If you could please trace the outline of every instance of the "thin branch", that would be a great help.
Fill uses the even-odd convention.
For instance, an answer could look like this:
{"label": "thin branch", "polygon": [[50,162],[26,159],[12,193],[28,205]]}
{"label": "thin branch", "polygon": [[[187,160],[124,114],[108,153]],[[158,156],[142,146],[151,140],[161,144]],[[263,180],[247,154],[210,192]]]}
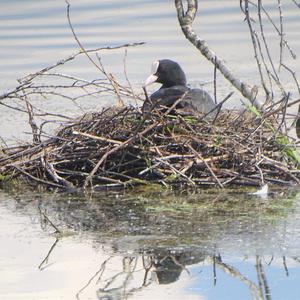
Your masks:
{"label": "thin branch", "polygon": [[188,0],[189,5],[186,13],[184,13],[183,5],[182,0],[175,0],[175,5],[177,12],[178,19],[182,30],[185,36],[201,53],[205,57],[211,62],[216,65],[218,69],[229,82],[242,93],[242,95],[246,98],[258,108],[262,107],[258,100],[257,100],[253,94],[253,88],[236,77],[233,73],[225,64],[208,46],[206,42],[199,37],[193,29],[192,24],[194,19],[196,15],[197,7],[197,0]]}
{"label": "thin branch", "polygon": [[282,0],[278,0],[278,7],[280,23],[280,43],[279,66],[279,71],[283,62],[283,45],[284,47],[283,39],[284,35],[283,26],[283,16],[281,6],[282,6],[281,1]]}
{"label": "thin branch", "polygon": [[43,265],[46,263],[47,263],[51,254],[55,248],[59,240],[57,237],[55,241],[52,245],[47,253],[45,257],[38,267],[41,270],[43,270],[47,267]]}
{"label": "thin branch", "polygon": [[[251,38],[254,52],[254,56],[256,61],[260,76],[262,85],[265,91],[266,95],[266,99],[268,99],[270,94],[270,92],[265,82],[262,69],[260,60],[258,54],[258,48],[261,49],[260,45],[257,44],[259,44],[259,40],[256,38],[257,36],[252,26],[252,20],[250,17],[249,7],[249,3],[248,0],[245,0],[245,6],[244,10],[246,18],[247,23],[248,25]],[[261,56],[263,58],[262,52],[260,50]]]}

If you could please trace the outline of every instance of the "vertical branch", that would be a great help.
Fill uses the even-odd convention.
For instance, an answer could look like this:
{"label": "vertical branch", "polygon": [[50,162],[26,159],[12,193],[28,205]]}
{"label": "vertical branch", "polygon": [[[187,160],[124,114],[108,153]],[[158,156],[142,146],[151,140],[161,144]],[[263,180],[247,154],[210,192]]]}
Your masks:
{"label": "vertical branch", "polygon": [[[258,15],[260,30],[260,34],[268,59],[272,69],[273,69],[274,73],[276,76],[276,77],[278,81],[278,76],[277,76],[273,62],[271,56],[269,49],[264,32],[263,23],[261,13],[262,5],[262,1],[260,0],[258,0]],[[270,77],[271,72],[267,66],[267,64],[264,59],[263,59],[265,66],[266,71],[268,76],[270,87],[272,94],[271,96],[273,100],[273,91],[272,80],[271,75]],[[262,50],[259,51],[262,53]]]}
{"label": "vertical branch", "polygon": [[216,259],[217,259],[215,255],[213,255],[213,280],[214,278],[213,282],[213,286],[216,286],[217,280],[216,264]]}
{"label": "vertical branch", "polygon": [[298,107],[298,115],[296,119],[296,134],[299,139],[300,139],[300,104]]}
{"label": "vertical branch", "polygon": [[257,100],[253,94],[253,87],[251,87],[247,84],[243,82],[234,75],[232,71],[228,68],[222,60],[218,58],[216,54],[208,47],[207,43],[198,36],[193,29],[192,24],[195,18],[196,13],[197,9],[197,0],[188,0],[188,6],[186,14],[184,12],[182,0],[175,0],[175,5],[177,12],[177,16],[182,30],[186,38],[200,51],[202,55],[216,66],[216,67],[222,74],[234,87],[240,91],[242,95],[250,101],[255,107],[260,108],[262,104]]}
{"label": "vertical branch", "polygon": [[280,71],[283,61],[283,38],[284,34],[283,29],[283,18],[281,6],[281,0],[278,0],[278,6],[280,21],[280,49],[279,66],[279,71]]}
{"label": "vertical branch", "polygon": [[138,103],[136,95],[129,79],[127,71],[127,49],[125,49],[124,60],[123,59],[124,71],[125,78],[126,80],[128,85],[135,102],[135,103],[138,108]]}
{"label": "vertical branch", "polygon": [[[270,76],[271,75],[272,78],[278,87],[281,91],[283,96],[286,97],[287,94],[282,84],[281,83],[275,67],[272,59],[266,39],[263,28],[263,24],[262,20],[261,11],[263,11],[270,23],[271,23],[278,34],[280,38],[280,62],[279,66],[281,66],[285,67],[283,64],[283,47],[285,46],[289,51],[293,59],[296,59],[296,56],[285,39],[283,33],[282,34],[283,28],[283,24],[281,24],[281,30],[277,28],[277,27],[268,13],[263,6],[261,0],[258,0],[258,15],[259,19],[260,29],[261,36],[268,59],[270,65],[273,73],[272,74],[268,68],[267,71]],[[294,73],[287,69],[291,73],[295,80],[295,73]],[[270,82],[271,86],[272,88],[272,82]],[[297,83],[297,78],[296,80],[296,85]]]}
{"label": "vertical branch", "polygon": [[256,256],[256,268],[258,279],[259,284],[261,292],[264,294],[264,299],[269,300],[271,300],[271,295],[270,290],[265,273],[261,262],[261,258],[258,256]]}
{"label": "vertical branch", "polygon": [[216,63],[214,63],[214,101],[216,105],[217,103],[217,78],[216,80],[217,76],[217,70]]}
{"label": "vertical branch", "polygon": [[214,256],[214,260],[210,258],[210,262],[215,264],[215,266],[229,275],[243,283],[248,288],[252,295],[253,299],[262,300],[264,299],[263,296],[261,289],[256,286],[254,282],[253,282],[243,275],[238,270],[231,266],[227,264],[226,264],[215,257]]}
{"label": "vertical branch", "polygon": [[117,95],[118,103],[120,106],[124,106],[124,102],[121,98],[119,90],[119,85],[115,79],[112,74],[106,72],[101,62],[101,60],[97,52],[96,54],[99,64],[96,63],[89,54],[84,47],[76,34],[71,22],[70,15],[70,3],[66,0],[67,8],[67,17],[70,29],[76,41],[82,52],[86,55],[89,60],[102,74],[106,76],[114,90],[116,95]]}
{"label": "vertical branch", "polygon": [[103,73],[103,69],[94,61],[85,49],[84,47],[77,36],[73,27],[70,17],[70,3],[66,0],[67,8],[67,15],[68,23],[74,38],[75,38],[76,41],[81,50],[87,57],[92,64],[99,70]]}
{"label": "vertical branch", "polygon": [[196,19],[195,18],[198,7],[198,2],[194,0],[188,0],[188,7],[186,15],[186,17],[190,18],[192,20]]}
{"label": "vertical branch", "polygon": [[[266,95],[266,99],[268,99],[270,92],[265,82],[260,59],[259,60],[258,49],[257,49],[259,42],[259,40],[255,31],[252,26],[252,21],[250,17],[249,6],[249,1],[247,0],[245,0],[245,6],[244,11],[249,29],[253,47],[254,52],[254,56],[256,61],[260,76],[262,85],[265,91]],[[263,59],[263,55],[261,51],[260,50],[260,54]],[[261,48],[259,44],[259,46],[259,51]]]}
{"label": "vertical branch", "polygon": [[[278,34],[280,37],[280,31],[277,26],[274,22],[269,14],[266,10],[261,3],[259,0],[261,9],[262,10],[275,30]],[[290,54],[293,59],[296,59],[297,57],[296,55],[291,48],[288,43],[284,38],[282,35],[283,41],[284,46],[288,49]],[[256,4],[251,3],[254,5]]]}
{"label": "vertical branch", "polygon": [[41,142],[40,137],[39,131],[35,121],[34,119],[34,115],[33,108],[31,104],[28,100],[26,96],[23,97],[23,98],[26,104],[28,115],[29,121],[30,127],[31,125],[33,141],[35,143],[39,143]]}
{"label": "vertical branch", "polygon": [[287,278],[289,276],[289,272],[286,262],[286,257],[284,256],[282,257],[283,263],[283,264]]}
{"label": "vertical branch", "polygon": [[284,100],[283,105],[283,110],[282,115],[281,119],[282,118],[280,123],[276,131],[276,133],[280,132],[282,125],[285,124],[286,119],[287,107],[290,95],[290,93],[289,93],[284,97],[283,102]]}

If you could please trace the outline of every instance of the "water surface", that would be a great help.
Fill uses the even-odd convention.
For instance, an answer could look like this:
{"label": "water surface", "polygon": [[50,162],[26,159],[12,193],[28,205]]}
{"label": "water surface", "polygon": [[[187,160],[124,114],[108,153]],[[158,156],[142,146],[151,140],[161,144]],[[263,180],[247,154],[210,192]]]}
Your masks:
{"label": "water surface", "polygon": [[[213,93],[214,68],[184,37],[178,24],[173,0],[132,0],[128,1],[112,0],[99,1],[95,0],[71,0],[70,15],[74,29],[86,49],[122,45],[126,43],[145,42],[145,45],[128,49],[126,64],[127,73],[133,87],[138,94],[142,94],[141,87],[150,70],[151,63],[156,59],[169,58],[178,61],[186,72],[188,81],[193,86],[203,86],[208,92]],[[67,21],[66,6],[65,1],[36,1],[32,0],[18,1],[1,1],[0,24],[0,66],[0,92],[4,92],[17,85],[17,79],[53,64],[78,50],[78,46],[72,34]],[[247,25],[236,0],[217,1],[201,1],[194,27],[197,32],[240,78],[251,85],[260,84],[259,77]],[[30,139],[27,115],[1,106],[1,121],[0,136],[10,143]],[[292,1],[284,1],[283,6],[285,36],[296,54],[300,53],[299,10]],[[36,96],[31,99],[34,105],[51,112],[65,114],[72,116],[84,113],[70,101],[52,96],[47,99]],[[55,71],[89,80],[103,77],[98,70],[90,63],[86,57],[82,56]],[[125,82],[124,69],[125,48],[117,50],[100,52],[102,63],[120,82]],[[96,110],[106,105],[116,104],[116,97],[101,96],[87,97],[80,103],[85,111]],[[280,41],[271,24],[266,21],[264,28],[271,52],[274,56],[275,67],[278,68],[279,48]],[[217,97],[220,101],[234,89],[218,73],[217,78]],[[277,26],[279,26],[279,15],[276,1],[266,0],[264,4]],[[290,86],[291,100],[299,96],[293,86],[293,78],[283,70],[280,75],[285,83]],[[293,61],[285,50],[285,63],[296,71],[300,71],[299,59]],[[236,92],[226,105],[230,107],[240,106],[240,95]],[[7,103],[14,106],[14,101]]]}
{"label": "water surface", "polygon": [[[0,248],[1,266],[1,299],[92,299],[203,299],[294,299],[299,292],[298,283],[300,278],[299,257],[300,235],[300,221],[299,192],[282,193],[262,199],[246,194],[238,197],[236,192],[226,191],[223,195],[203,192],[179,194],[164,191],[144,194],[137,196],[130,194],[102,194],[87,198],[77,195],[45,194],[41,195],[8,193],[1,193],[0,204],[0,241],[5,247]],[[55,233],[57,227],[61,233]],[[267,289],[269,296],[265,295]]]}
{"label": "water surface", "polygon": [[[272,194],[264,199],[252,196],[245,191],[172,193],[164,190],[118,194],[107,193],[92,196],[36,192],[19,190],[0,191],[0,300],[59,299],[284,299],[298,299],[300,294],[299,285],[300,217],[299,190],[281,191],[272,189]],[[143,46],[128,48],[126,63],[127,72],[134,89],[140,94],[142,84],[149,73],[151,61],[161,58],[172,58],[182,65],[192,86],[203,86],[212,94],[214,68],[184,38],[178,25],[173,1],[143,0],[71,0],[71,19],[76,32],[87,49],[137,42],[146,42]],[[15,87],[19,78],[48,66],[79,50],[67,22],[65,1],[12,0],[0,2],[0,94]],[[218,55],[222,57],[240,78],[252,84],[260,84],[246,24],[236,1],[202,1],[194,27]],[[31,139],[28,115],[0,106],[0,135],[9,145]],[[283,1],[286,36],[295,52],[300,55],[299,9],[290,1]],[[56,71],[89,80],[102,77],[84,56]],[[34,105],[73,117],[83,112],[70,101],[36,97],[32,99]],[[101,52],[101,59],[108,71],[124,83],[124,61],[125,49]],[[106,105],[115,104],[115,98],[108,97],[87,97],[80,103],[85,111],[97,110]],[[233,88],[218,75],[217,94],[219,100],[225,97]],[[270,25],[265,27],[271,50],[278,56],[278,40]],[[277,0],[263,1],[278,24]],[[293,61],[287,58],[286,63],[299,73],[300,69],[299,59]],[[228,107],[240,105],[240,97],[236,92]],[[283,73],[283,81],[292,84],[292,80]],[[291,89],[294,100],[298,93]]]}

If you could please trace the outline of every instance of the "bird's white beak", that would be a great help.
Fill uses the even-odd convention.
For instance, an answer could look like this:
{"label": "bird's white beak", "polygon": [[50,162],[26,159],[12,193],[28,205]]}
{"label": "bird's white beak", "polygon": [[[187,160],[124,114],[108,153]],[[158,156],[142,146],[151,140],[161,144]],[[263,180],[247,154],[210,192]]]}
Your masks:
{"label": "bird's white beak", "polygon": [[156,81],[158,78],[158,76],[154,75],[157,71],[159,66],[159,61],[157,60],[153,62],[151,68],[151,74],[146,80],[144,86],[145,87],[152,84],[152,83],[156,82]]}
{"label": "bird's white beak", "polygon": [[158,78],[159,77],[153,74],[151,74],[146,80],[144,86],[145,87],[152,84],[152,83],[156,82],[156,81]]}

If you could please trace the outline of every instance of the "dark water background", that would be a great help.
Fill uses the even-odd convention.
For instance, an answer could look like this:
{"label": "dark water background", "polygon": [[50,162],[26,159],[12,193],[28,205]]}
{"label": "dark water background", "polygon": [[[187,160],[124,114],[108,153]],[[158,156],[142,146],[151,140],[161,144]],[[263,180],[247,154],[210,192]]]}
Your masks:
{"label": "dark water background", "polygon": [[[206,191],[174,193],[162,190],[144,192],[136,191],[119,194],[106,193],[92,196],[51,194],[20,190],[5,190],[0,192],[0,299],[145,299],[300,299],[300,213],[299,190],[282,191],[271,189],[272,194],[266,198],[251,196],[248,191]],[[127,49],[127,72],[137,93],[149,72],[153,60],[167,57],[178,61],[183,67],[192,86],[203,85],[209,92],[213,91],[213,68],[183,37],[177,23],[173,1],[139,0],[73,0],[71,4],[71,17],[75,30],[86,48],[118,45],[130,42],[147,42],[142,46]],[[17,79],[58,61],[78,49],[68,27],[65,1],[46,1],[21,0],[17,1],[0,1],[0,93],[15,87]],[[259,81],[247,28],[236,1],[210,1],[201,1],[201,7],[195,28],[242,79],[258,85]],[[27,116],[0,106],[0,136],[11,142],[28,139]],[[286,34],[295,52],[300,54],[299,9],[290,1],[283,1]],[[105,67],[120,80],[124,80],[123,67],[124,49],[113,51],[104,51],[101,56]],[[60,71],[88,79],[93,79],[100,75],[83,56]],[[50,100],[41,104],[46,107],[73,115],[78,112],[68,103],[56,103]],[[93,110],[112,103],[111,98],[86,99],[86,110]],[[220,100],[233,89],[218,75],[218,96]],[[278,52],[276,36],[269,25],[265,25],[272,51]],[[277,1],[263,1],[271,14],[278,21]],[[296,71],[300,69],[299,60],[289,61]],[[234,106],[240,103],[237,95],[228,106]],[[45,216],[61,231],[58,235]],[[283,77],[288,85],[290,79]]]}

